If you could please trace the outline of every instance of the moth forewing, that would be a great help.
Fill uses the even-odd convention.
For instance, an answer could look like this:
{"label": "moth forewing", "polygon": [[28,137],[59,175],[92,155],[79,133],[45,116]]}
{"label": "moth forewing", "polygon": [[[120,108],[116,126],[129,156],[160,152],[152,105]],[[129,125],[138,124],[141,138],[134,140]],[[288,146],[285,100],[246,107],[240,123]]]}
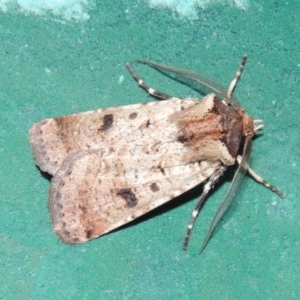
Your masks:
{"label": "moth forewing", "polygon": [[202,182],[211,176],[220,163],[216,162],[212,163],[201,162],[173,165],[169,166],[162,153],[153,160],[150,153],[149,159],[137,155],[134,159],[123,157],[121,162],[114,168],[115,163],[108,158],[104,158],[101,150],[88,150],[69,155],[53,178],[50,190],[49,204],[54,231],[65,242],[71,244],[81,243],[100,236],[129,222],[170,200]]}
{"label": "moth forewing", "polygon": [[[264,180],[250,169],[248,164],[251,146],[251,138],[255,131],[261,128],[261,125],[254,126],[251,118],[246,115],[244,110],[240,109],[232,93],[245,65],[245,56],[228,90],[217,84],[214,88],[214,81],[203,75],[159,65],[151,62],[143,62],[160,69],[166,70],[190,78],[207,86],[217,93],[224,95],[222,101],[213,94],[209,94],[202,99],[179,99],[152,89],[135,73],[130,64],[126,64],[134,79],[150,94],[165,101],[103,109],[56,118],[43,120],[33,125],[30,131],[30,141],[37,165],[43,170],[53,175],[49,198],[49,205],[54,231],[64,242],[72,244],[80,243],[93,239],[129,222],[201,183],[205,182],[203,193],[193,213],[185,239],[184,248],[188,245],[189,238],[197,215],[209,191],[229,166],[234,164],[238,160],[240,164],[230,189],[217,212],[202,248],[205,246],[215,226],[233,199],[247,169],[260,182],[271,188]],[[239,161],[239,149],[245,141],[243,156]]]}
{"label": "moth forewing", "polygon": [[[198,101],[173,99],[169,101],[168,104],[161,102],[152,102],[145,104],[136,104],[113,108],[100,109],[61,117],[45,119],[35,124],[31,127],[29,136],[30,142],[37,165],[44,171],[53,175],[57,172],[68,155],[84,150],[95,149],[102,147],[110,155],[121,158],[123,154],[129,155],[126,151],[130,146],[133,139],[144,141],[146,148],[148,140],[155,136],[159,137],[164,132],[161,130],[154,131],[155,127],[161,125],[169,127],[172,132],[174,126],[166,125],[168,117],[180,111],[199,104]],[[112,146],[121,144],[123,145],[119,152],[115,152],[116,148]],[[144,130],[147,129],[148,138],[144,136]]]}

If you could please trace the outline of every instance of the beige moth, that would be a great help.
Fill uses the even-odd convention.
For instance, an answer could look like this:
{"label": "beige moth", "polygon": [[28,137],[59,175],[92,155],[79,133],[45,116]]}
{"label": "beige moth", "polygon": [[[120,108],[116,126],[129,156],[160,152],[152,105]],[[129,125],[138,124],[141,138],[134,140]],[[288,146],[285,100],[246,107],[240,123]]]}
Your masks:
{"label": "beige moth", "polygon": [[146,61],[139,61],[160,70],[171,72],[191,79],[211,89],[213,93],[207,95],[202,99],[173,97],[150,88],[146,83],[139,78],[128,62],[127,67],[140,86],[153,96],[162,101],[95,110],[61,117],[45,119],[33,125],[30,131],[30,142],[36,163],[41,170],[52,175],[49,197],[49,207],[54,231],[63,242],[70,244],[82,243],[103,235],[133,220],[203,182],[203,192],[189,222],[183,248],[186,249],[195,220],[209,192],[224,173],[228,167],[237,164],[238,166],[230,187],[214,217],[200,251],[205,247],[216,225],[234,199],[246,173],[282,197],[282,193],[255,173],[249,166],[252,143],[252,138],[263,126],[261,121],[250,118],[238,104],[233,92],[245,65],[247,56],[245,55],[231,84],[226,88],[202,74],[173,68]]}

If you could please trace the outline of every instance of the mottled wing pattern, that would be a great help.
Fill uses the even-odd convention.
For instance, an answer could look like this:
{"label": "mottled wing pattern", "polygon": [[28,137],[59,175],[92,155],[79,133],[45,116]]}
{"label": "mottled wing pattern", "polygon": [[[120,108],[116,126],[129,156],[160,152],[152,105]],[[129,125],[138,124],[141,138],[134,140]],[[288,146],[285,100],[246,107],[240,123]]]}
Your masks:
{"label": "mottled wing pattern", "polygon": [[130,154],[131,147],[135,147],[134,143],[153,139],[158,142],[174,139],[175,124],[170,124],[169,119],[170,116],[187,108],[197,105],[202,102],[195,100],[184,100],[175,99],[167,101],[154,102],[111,108],[97,110],[55,118],[45,119],[33,125],[30,131],[30,141],[37,165],[44,171],[53,175],[58,171],[64,160],[68,155],[79,151],[99,148],[103,148],[107,155],[113,152],[115,157],[119,157]]}
{"label": "mottled wing pattern", "polygon": [[[166,160],[166,154],[162,152],[157,153],[154,149],[153,155],[139,156],[139,150],[131,156],[121,157],[116,161],[111,157],[105,157],[105,149],[94,149],[82,151],[69,155],[64,161],[60,169],[53,178],[50,191],[49,202],[53,226],[56,233],[64,242],[72,244],[81,243],[97,237],[123,225],[190,189],[210,177],[220,165],[220,161],[212,162],[205,161],[190,163],[183,162],[175,164]],[[177,154],[177,149],[170,147],[167,157],[172,157]]]}
{"label": "mottled wing pattern", "polygon": [[200,117],[210,109],[214,95],[210,95],[204,102],[194,99],[173,99],[166,101],[104,109],[56,118],[43,120],[33,126],[30,131],[30,140],[37,163],[41,169],[53,175],[50,191],[49,203],[53,226],[55,231],[62,240],[67,243],[81,243],[106,233],[146,213],[207,179],[221,163],[218,161],[212,162],[206,159],[201,159],[201,151],[187,147],[183,142],[178,140],[178,136],[181,129],[180,121],[183,117],[182,113],[187,112],[190,118],[190,109],[199,108],[193,113]]}

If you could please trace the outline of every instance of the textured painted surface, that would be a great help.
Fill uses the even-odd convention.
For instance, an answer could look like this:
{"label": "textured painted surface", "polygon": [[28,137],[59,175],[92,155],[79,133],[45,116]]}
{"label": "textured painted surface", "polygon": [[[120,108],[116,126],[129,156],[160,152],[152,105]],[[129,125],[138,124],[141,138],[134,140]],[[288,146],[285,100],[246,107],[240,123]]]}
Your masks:
{"label": "textured painted surface", "polygon": [[[143,0],[135,3],[130,1],[101,4],[89,12],[90,19],[84,22],[63,24],[35,16],[0,14],[1,59],[0,88],[0,154],[0,270],[0,298],[9,299],[220,299],[297,299],[300,291],[299,232],[300,192],[299,181],[300,147],[299,136],[300,86],[299,82],[300,64],[299,57],[300,39],[299,1],[294,0],[281,4],[271,1],[251,1],[245,12],[234,7],[216,4],[198,12],[199,18],[192,23],[178,17],[167,9],[149,8]],[[195,189],[128,226],[88,243],[76,246],[63,245],[53,233],[47,208],[47,198],[50,178],[35,167],[28,140],[28,130],[33,123],[45,118],[65,115],[98,108],[152,101],[134,82],[125,67],[125,62],[140,58],[204,72],[225,84],[230,82],[244,52],[249,55],[248,63],[236,91],[249,116],[264,120],[265,127],[262,134],[254,140],[254,148],[251,164],[256,171],[283,190],[287,198],[283,200],[247,177],[235,203],[216,230],[208,246],[200,257],[197,253],[211,219],[228,186],[224,184],[211,196],[197,221],[188,251],[181,249],[186,228],[200,189]],[[136,66],[136,70],[149,85],[169,94],[181,96],[198,96],[195,91],[183,85],[167,79],[157,72],[143,66]],[[232,178],[227,174],[225,180]]]}

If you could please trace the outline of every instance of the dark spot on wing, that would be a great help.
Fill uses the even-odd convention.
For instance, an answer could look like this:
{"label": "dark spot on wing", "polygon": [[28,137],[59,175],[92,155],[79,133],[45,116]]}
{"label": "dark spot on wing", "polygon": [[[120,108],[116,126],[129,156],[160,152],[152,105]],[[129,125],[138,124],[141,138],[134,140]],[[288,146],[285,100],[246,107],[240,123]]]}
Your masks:
{"label": "dark spot on wing", "polygon": [[106,131],[112,127],[113,123],[113,114],[108,114],[103,117],[103,125],[98,129],[101,131]]}
{"label": "dark spot on wing", "polygon": [[86,230],[85,234],[86,232],[86,237],[87,239],[91,239],[91,238],[93,234],[93,230],[89,229],[91,230]]}
{"label": "dark spot on wing", "polygon": [[79,205],[79,209],[83,212],[84,215],[87,211],[87,208],[85,206]]}
{"label": "dark spot on wing", "polygon": [[136,112],[134,112],[130,114],[129,117],[131,119],[135,119],[138,115],[138,113]]}
{"label": "dark spot on wing", "polygon": [[180,142],[184,144],[185,143],[189,140],[188,139],[184,134],[177,137],[178,142]]}
{"label": "dark spot on wing", "polygon": [[150,186],[151,191],[154,192],[158,192],[159,191],[159,187],[156,183],[152,183]]}
{"label": "dark spot on wing", "polygon": [[117,196],[119,196],[123,199],[125,200],[127,208],[128,207],[133,207],[137,205],[138,201],[138,200],[135,195],[130,188],[122,188],[124,189],[120,189],[117,193]]}
{"label": "dark spot on wing", "polygon": [[163,167],[159,167],[159,169],[163,175],[165,175],[165,171]]}
{"label": "dark spot on wing", "polygon": [[69,238],[70,236],[70,232],[66,230],[63,230],[62,233],[65,237]]}
{"label": "dark spot on wing", "polygon": [[142,123],[139,128],[141,129],[139,130],[143,130],[148,128],[151,124],[150,120],[148,118],[148,120]]}

